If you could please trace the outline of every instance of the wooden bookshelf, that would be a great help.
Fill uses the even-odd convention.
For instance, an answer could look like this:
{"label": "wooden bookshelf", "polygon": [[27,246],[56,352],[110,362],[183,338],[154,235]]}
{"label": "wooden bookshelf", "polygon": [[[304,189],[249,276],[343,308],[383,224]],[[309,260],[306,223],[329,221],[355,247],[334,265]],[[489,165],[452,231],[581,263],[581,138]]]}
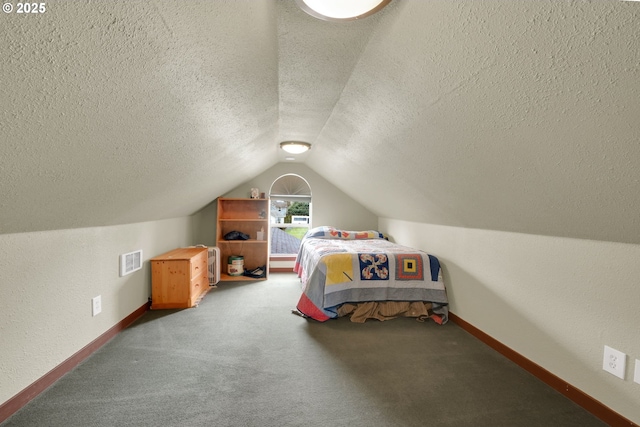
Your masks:
{"label": "wooden bookshelf", "polygon": [[[264,280],[268,277],[269,253],[269,199],[231,198],[219,198],[217,211],[216,245],[220,250],[221,267],[220,272],[220,281],[249,281]],[[242,256],[244,260],[244,269],[250,271],[263,265],[267,272],[265,278],[256,279],[245,276],[229,276],[228,271],[228,256]],[[249,235],[249,240],[225,240],[224,235],[235,230]],[[256,234],[263,230],[263,240],[258,240]]]}

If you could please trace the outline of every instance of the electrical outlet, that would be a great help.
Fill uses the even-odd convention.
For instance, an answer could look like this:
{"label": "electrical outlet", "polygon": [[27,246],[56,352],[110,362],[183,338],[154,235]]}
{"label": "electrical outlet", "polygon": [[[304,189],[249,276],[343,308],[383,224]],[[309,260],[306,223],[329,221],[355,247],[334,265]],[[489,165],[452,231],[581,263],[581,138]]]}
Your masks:
{"label": "electrical outlet", "polygon": [[92,316],[95,316],[101,312],[101,296],[99,295],[96,297],[92,298]]}
{"label": "electrical outlet", "polygon": [[626,354],[619,351],[610,347],[605,345],[604,347],[603,368],[606,371],[624,380],[625,373],[626,361]]}
{"label": "electrical outlet", "polygon": [[634,382],[640,384],[640,360],[636,359],[635,361],[635,365]]}

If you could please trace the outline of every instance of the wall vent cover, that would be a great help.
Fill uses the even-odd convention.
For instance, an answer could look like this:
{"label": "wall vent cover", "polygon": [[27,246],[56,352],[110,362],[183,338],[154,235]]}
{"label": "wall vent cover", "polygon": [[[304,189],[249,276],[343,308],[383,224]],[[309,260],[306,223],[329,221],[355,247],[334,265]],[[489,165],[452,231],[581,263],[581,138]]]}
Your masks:
{"label": "wall vent cover", "polygon": [[141,269],[142,267],[142,260],[143,256],[142,254],[142,250],[138,250],[133,252],[128,253],[120,255],[120,277],[124,276]]}

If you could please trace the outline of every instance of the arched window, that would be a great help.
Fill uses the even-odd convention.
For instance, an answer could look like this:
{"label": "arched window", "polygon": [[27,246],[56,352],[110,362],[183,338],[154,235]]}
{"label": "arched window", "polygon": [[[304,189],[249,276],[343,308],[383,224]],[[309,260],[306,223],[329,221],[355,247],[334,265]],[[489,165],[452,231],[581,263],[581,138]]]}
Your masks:
{"label": "arched window", "polygon": [[272,184],[269,192],[270,208],[271,255],[275,257],[297,255],[302,237],[311,226],[311,211],[311,190],[307,181],[301,176],[294,174],[287,174],[279,177]]}

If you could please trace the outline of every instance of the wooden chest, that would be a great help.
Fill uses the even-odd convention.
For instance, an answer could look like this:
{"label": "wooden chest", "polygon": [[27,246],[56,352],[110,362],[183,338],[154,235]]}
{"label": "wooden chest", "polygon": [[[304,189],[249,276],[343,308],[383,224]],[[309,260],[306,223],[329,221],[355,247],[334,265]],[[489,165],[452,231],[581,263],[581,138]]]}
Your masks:
{"label": "wooden chest", "polygon": [[152,300],[151,309],[162,309],[187,308],[196,306],[200,300],[210,288],[207,274],[208,248],[196,247],[198,248],[179,248],[150,259],[152,284],[151,296]]}

